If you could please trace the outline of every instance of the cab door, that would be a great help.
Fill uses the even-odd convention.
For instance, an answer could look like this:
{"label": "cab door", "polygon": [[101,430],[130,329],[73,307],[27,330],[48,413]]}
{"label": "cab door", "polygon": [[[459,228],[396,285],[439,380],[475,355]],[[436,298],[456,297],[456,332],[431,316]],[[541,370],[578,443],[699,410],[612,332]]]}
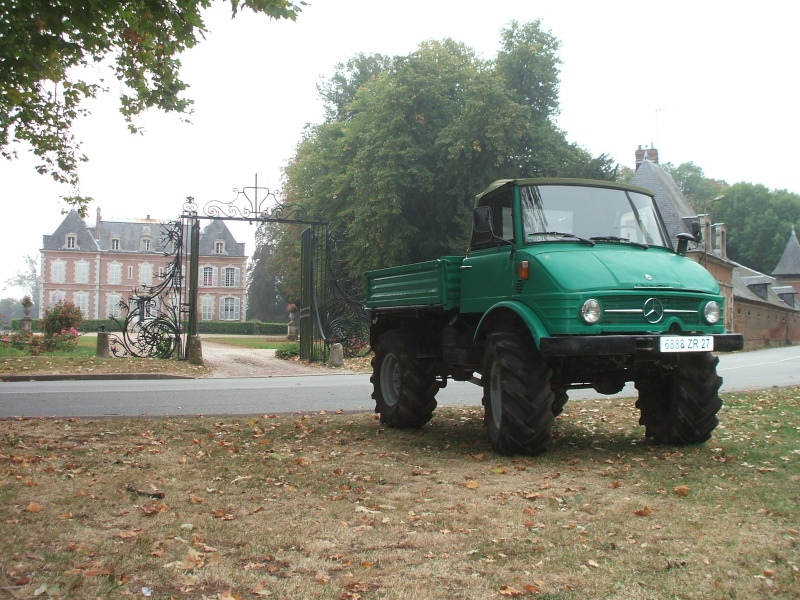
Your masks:
{"label": "cab door", "polygon": [[513,187],[507,187],[499,190],[494,194],[482,198],[478,206],[488,210],[488,219],[491,231],[479,231],[474,228],[470,244],[470,248],[461,266],[462,281],[461,286],[461,313],[483,313],[499,301],[510,298],[514,288],[514,250],[516,242],[513,208]]}

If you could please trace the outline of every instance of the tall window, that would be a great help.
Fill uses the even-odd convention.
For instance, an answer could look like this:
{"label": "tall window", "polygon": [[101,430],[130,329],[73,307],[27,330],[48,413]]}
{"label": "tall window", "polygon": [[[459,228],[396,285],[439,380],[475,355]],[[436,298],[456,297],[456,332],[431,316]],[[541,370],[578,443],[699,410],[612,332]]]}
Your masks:
{"label": "tall window", "polygon": [[75,263],[75,282],[81,284],[85,284],[89,282],[89,266],[88,262],[82,260]]}
{"label": "tall window", "polygon": [[60,260],[54,260],[51,266],[51,279],[52,283],[65,283],[66,277],[66,265],[64,261]]}
{"label": "tall window", "polygon": [[133,266],[128,266],[128,277],[127,277],[129,280],[133,279],[134,275],[134,270]]}
{"label": "tall window", "polygon": [[151,249],[151,240],[147,238],[143,238],[141,241],[141,248],[143,252],[149,252]]}
{"label": "tall window", "polygon": [[224,241],[216,241],[215,244],[215,254],[223,254],[225,249],[225,245]]}
{"label": "tall window", "polygon": [[140,276],[139,280],[142,285],[148,286],[152,286],[153,268],[152,264],[148,263],[142,263],[139,267]]}
{"label": "tall window", "polygon": [[232,321],[238,321],[240,318],[240,298],[226,297],[221,299],[220,310],[220,320]]}
{"label": "tall window", "polygon": [[88,295],[84,292],[76,292],[74,295],[74,302],[75,306],[79,309],[81,313],[84,318],[88,318]]}
{"label": "tall window", "polygon": [[112,238],[111,241],[111,250],[116,251],[120,250],[120,240],[117,238]]}
{"label": "tall window", "polygon": [[71,249],[75,249],[77,245],[76,240],[76,236],[74,235],[67,235],[66,240],[66,248]]}
{"label": "tall window", "polygon": [[201,304],[201,320],[206,321],[210,321],[214,319],[214,298],[211,296],[203,296]]}
{"label": "tall window", "polygon": [[204,266],[202,272],[202,287],[216,287],[217,284],[216,279],[216,267]]}
{"label": "tall window", "polygon": [[224,279],[223,286],[226,287],[239,287],[240,283],[239,281],[240,277],[240,269],[232,267],[227,267],[223,269],[223,275]]}
{"label": "tall window", "polygon": [[66,296],[65,292],[56,290],[50,293],[50,303],[51,307],[56,305],[59,302],[65,300]]}
{"label": "tall window", "polygon": [[117,285],[121,284],[122,274],[122,265],[117,262],[111,262],[108,267],[108,283],[113,285]]}
{"label": "tall window", "polygon": [[116,294],[108,294],[107,299],[107,313],[109,317],[120,318],[120,295]]}

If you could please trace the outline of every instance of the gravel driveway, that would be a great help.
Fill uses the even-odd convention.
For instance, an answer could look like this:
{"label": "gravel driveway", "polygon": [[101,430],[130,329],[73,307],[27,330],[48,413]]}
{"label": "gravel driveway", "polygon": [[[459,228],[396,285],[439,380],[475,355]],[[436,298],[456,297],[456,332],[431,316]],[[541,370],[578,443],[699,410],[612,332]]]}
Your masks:
{"label": "gravel driveway", "polygon": [[260,350],[202,341],[202,353],[205,364],[212,369],[211,378],[291,376],[331,374],[339,371],[318,368],[275,358],[275,350],[268,349]]}

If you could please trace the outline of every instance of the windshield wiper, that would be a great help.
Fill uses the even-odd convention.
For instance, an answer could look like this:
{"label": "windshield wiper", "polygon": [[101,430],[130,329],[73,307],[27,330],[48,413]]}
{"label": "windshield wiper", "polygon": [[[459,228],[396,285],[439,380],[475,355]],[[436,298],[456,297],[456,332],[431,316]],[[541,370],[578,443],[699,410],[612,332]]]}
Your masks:
{"label": "windshield wiper", "polygon": [[597,236],[589,238],[594,241],[606,241],[619,242],[633,245],[641,248],[648,249],[649,245],[639,242],[632,241],[626,238],[622,238],[614,236]]}
{"label": "windshield wiper", "polygon": [[594,246],[595,242],[589,239],[583,238],[574,234],[570,233],[557,232],[553,231],[547,232],[538,232],[530,234],[529,233],[529,237],[542,236],[552,236],[562,238],[569,238]]}

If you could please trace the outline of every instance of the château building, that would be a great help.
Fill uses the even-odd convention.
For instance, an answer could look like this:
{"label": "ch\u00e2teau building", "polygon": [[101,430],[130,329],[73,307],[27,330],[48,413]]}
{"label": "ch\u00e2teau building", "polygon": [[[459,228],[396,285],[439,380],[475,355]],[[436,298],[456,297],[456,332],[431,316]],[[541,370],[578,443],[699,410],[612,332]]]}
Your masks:
{"label": "ch\u00e2teau building", "polygon": [[[95,224],[88,226],[75,210],[70,211],[52,235],[43,235],[39,305],[44,311],[63,299],[74,303],[86,319],[122,318],[120,300],[129,301],[142,286],[157,286],[167,269],[172,257],[166,255],[161,222],[148,216],[143,219],[102,220],[99,207]],[[206,321],[244,321],[246,312],[246,265],[245,244],[236,241],[223,221],[214,219],[200,232],[198,298],[198,319]],[[185,277],[188,256],[183,271]]]}

